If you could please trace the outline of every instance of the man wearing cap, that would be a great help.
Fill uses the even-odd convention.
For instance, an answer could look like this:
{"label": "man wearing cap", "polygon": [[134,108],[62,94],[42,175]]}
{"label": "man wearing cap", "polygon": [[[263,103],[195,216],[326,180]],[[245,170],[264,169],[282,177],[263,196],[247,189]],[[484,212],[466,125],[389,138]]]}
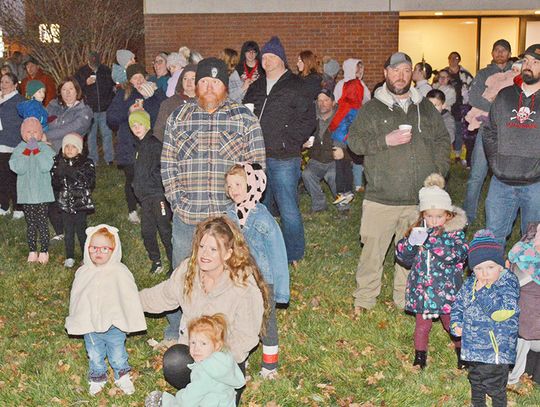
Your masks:
{"label": "man wearing cap", "polygon": [[104,158],[108,164],[112,163],[114,156],[112,140],[112,131],[107,124],[106,119],[106,112],[114,96],[114,88],[115,84],[111,76],[111,70],[100,62],[100,54],[96,52],[90,52],[88,55],[88,62],[78,70],[75,76],[83,92],[86,103],[93,110],[93,121],[92,126],[88,135],[88,148],[89,152],[88,156],[96,166],[99,160],[99,155],[97,145],[97,136],[98,128],[101,135]]}
{"label": "man wearing cap", "polygon": [[[471,85],[469,95],[469,104],[486,112],[489,112],[492,102],[482,96],[486,88],[486,83],[487,78],[496,73],[505,72],[511,69],[512,64],[509,60],[511,53],[511,47],[508,41],[500,39],[493,44],[492,51],[492,62],[477,73]],[[482,142],[484,127],[483,124],[478,131],[472,155],[472,164],[467,185],[466,194],[463,207],[466,212],[469,224],[472,224],[476,219],[478,204],[483,184],[488,170],[488,166]]]}
{"label": "man wearing cap", "polygon": [[533,44],[525,51],[521,74],[522,82],[501,90],[491,106],[489,120],[484,126],[483,143],[489,167],[493,173],[486,202],[486,226],[494,232],[495,236],[503,245],[511,231],[519,209],[521,213],[521,233],[525,234],[528,223],[540,221],[540,127],[538,123],[540,119],[537,107],[540,96],[540,44]]}
{"label": "man wearing cap", "polygon": [[310,137],[303,147],[309,149],[309,160],[302,173],[302,177],[305,186],[311,197],[311,212],[318,212],[326,210],[328,206],[325,195],[321,188],[320,182],[324,179],[330,188],[333,196],[336,196],[335,169],[335,162],[333,156],[333,142],[329,126],[336,112],[337,108],[333,92],[324,88],[319,91],[317,98],[317,130],[314,136]]}
{"label": "man wearing cap", "polygon": [[[360,234],[363,247],[356,274],[357,289],[354,293],[355,314],[374,307],[381,288],[381,280],[385,256],[394,235],[397,241],[402,238],[417,210],[418,192],[427,176],[432,173],[446,174],[449,168],[448,147],[451,140],[440,115],[433,105],[411,86],[412,64],[409,56],[401,52],[396,52],[388,58],[384,66],[385,83],[374,94],[374,98],[362,107],[350,129],[348,141],[350,149],[358,155],[364,155],[364,164],[367,183],[363,204]],[[408,270],[395,264],[393,299],[398,308],[403,308]]]}
{"label": "man wearing cap", "polygon": [[266,151],[266,159],[268,183],[263,203],[271,210],[277,207],[281,220],[281,225],[287,251],[288,261],[294,265],[304,256],[305,244],[303,220],[298,205],[297,188],[301,173],[301,160],[300,155],[303,145],[313,133],[316,127],[315,104],[304,95],[303,82],[287,68],[287,61],[284,49],[278,37],[272,37],[262,48],[262,64],[267,76],[260,78],[250,86],[243,102],[254,104],[254,113],[259,118],[263,132]]}
{"label": "man wearing cap", "polygon": [[25,61],[24,65],[27,73],[27,76],[22,80],[21,85],[21,94],[26,94],[26,87],[29,81],[34,80],[38,80],[42,82],[45,86],[45,98],[43,102],[44,106],[47,106],[50,101],[56,98],[56,84],[53,78],[42,70],[38,61],[33,57],[31,56]]}

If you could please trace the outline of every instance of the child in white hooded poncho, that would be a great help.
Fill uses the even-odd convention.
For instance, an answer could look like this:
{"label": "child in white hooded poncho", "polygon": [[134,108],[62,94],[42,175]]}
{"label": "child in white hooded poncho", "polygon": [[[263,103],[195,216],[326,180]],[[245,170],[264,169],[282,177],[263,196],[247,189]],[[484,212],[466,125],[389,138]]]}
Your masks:
{"label": "child in white hooded poncho", "polygon": [[122,251],[117,229],[108,225],[102,224],[86,229],[87,239],[85,245],[83,265],[77,270],[71,291],[69,315],[66,319],[65,327],[69,335],[83,335],[89,360],[89,376],[90,394],[94,395],[100,392],[107,382],[107,367],[104,357],[107,357],[114,372],[115,384],[127,394],[132,394],[135,390],[129,375],[128,355],[125,348],[126,333],[147,330],[145,319],[134,278],[128,268],[121,263]]}

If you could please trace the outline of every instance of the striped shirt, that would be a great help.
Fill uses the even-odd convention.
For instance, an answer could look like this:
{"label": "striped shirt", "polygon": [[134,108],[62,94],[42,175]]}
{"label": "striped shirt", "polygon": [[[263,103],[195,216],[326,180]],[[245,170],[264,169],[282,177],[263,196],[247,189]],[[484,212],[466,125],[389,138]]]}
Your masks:
{"label": "striped shirt", "polygon": [[171,114],[166,125],[161,160],[161,174],[166,196],[174,213],[178,214],[185,224],[196,224],[207,217],[224,213],[230,202],[225,190],[225,175],[231,166],[238,162],[247,161],[256,162],[265,167],[265,147],[261,129],[258,119],[247,107],[227,99],[214,113],[205,112],[196,102],[186,103]]}

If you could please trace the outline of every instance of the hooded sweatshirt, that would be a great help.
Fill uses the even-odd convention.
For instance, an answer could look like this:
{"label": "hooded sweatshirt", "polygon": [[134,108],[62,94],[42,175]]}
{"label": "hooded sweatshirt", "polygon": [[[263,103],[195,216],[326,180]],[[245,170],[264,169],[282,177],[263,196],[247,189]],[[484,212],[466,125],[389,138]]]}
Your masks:
{"label": "hooded sweatshirt", "polygon": [[[348,146],[354,153],[365,156],[364,164],[367,181],[365,199],[387,205],[414,205],[418,203],[418,192],[427,176],[434,172],[445,175],[449,168],[449,150],[450,138],[440,114],[429,100],[422,97],[414,88],[410,89],[410,101],[406,113],[384,84],[375,93],[374,99],[365,104],[359,111],[349,131]],[[397,129],[402,124],[412,125],[412,140],[407,144],[391,147],[386,144],[386,135]]]}
{"label": "hooded sweatshirt", "polygon": [[[108,331],[112,325],[126,333],[143,331],[147,329],[146,323],[137,288],[133,276],[127,267],[121,263],[122,251],[117,228],[104,224],[86,228],[87,239],[85,243],[83,264],[76,272],[70,296],[69,314],[65,323],[65,327],[69,335],[82,335],[93,332],[102,333]],[[115,238],[115,247],[108,262],[99,266],[94,264],[90,258],[88,249],[92,235],[101,228],[106,228]]]}
{"label": "hooded sweatshirt", "polygon": [[[343,66],[344,78],[337,83],[334,89],[334,95],[336,102],[339,102],[343,92],[343,87],[345,83],[353,79],[357,79],[356,74],[357,66],[361,59],[350,58],[343,62]],[[361,82],[364,89],[362,105],[371,99],[371,94],[367,85],[363,82],[362,78],[359,78]]]}

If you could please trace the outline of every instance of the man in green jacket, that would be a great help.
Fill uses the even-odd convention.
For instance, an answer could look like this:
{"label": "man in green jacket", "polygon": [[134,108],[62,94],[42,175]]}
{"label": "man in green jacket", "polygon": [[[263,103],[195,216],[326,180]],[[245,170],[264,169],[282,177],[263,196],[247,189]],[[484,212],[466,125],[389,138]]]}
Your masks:
{"label": "man in green jacket", "polygon": [[[356,154],[365,156],[364,163],[367,185],[362,210],[360,234],[363,247],[356,275],[357,288],[354,293],[355,314],[374,307],[380,292],[384,258],[394,235],[397,241],[402,238],[415,215],[418,201],[418,192],[427,176],[434,172],[446,175],[449,168],[450,137],[445,127],[441,116],[434,106],[415,89],[411,88],[412,64],[409,56],[397,51],[389,57],[384,66],[385,84],[375,92],[374,98],[362,107],[351,127],[348,141],[350,149]],[[395,268],[393,299],[397,307],[404,308],[405,292],[408,271],[396,263]]]}

